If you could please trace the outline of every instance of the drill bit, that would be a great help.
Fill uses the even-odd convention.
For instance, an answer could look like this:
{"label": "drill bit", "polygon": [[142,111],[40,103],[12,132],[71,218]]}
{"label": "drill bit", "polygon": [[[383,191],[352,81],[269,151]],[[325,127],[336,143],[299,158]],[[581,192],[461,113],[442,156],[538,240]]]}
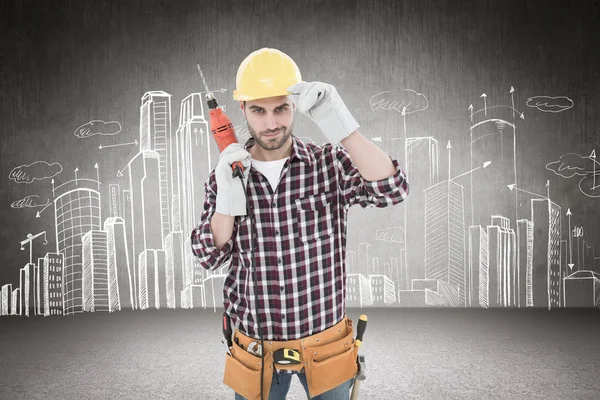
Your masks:
{"label": "drill bit", "polygon": [[199,64],[197,64],[197,67],[204,85],[206,90],[207,95],[206,93],[207,98],[211,97],[215,97],[211,94],[213,93],[209,90],[202,72],[200,68]]}
{"label": "drill bit", "polygon": [[206,90],[206,97],[208,105],[210,109],[214,109],[218,107],[217,101],[216,100],[212,92],[209,90],[202,72],[200,68],[199,64],[197,64],[197,67],[204,85]]}

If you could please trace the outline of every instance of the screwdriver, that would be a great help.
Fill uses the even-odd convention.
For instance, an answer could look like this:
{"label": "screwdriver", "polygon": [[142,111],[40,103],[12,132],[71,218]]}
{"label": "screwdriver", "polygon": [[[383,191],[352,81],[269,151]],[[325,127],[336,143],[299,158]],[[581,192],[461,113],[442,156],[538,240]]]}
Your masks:
{"label": "screwdriver", "polygon": [[356,347],[360,347],[362,343],[363,337],[363,335],[366,329],[367,321],[367,316],[363,314],[359,318],[359,319],[357,327],[357,335],[355,341],[355,345]]}
{"label": "screwdriver", "polygon": [[[213,137],[217,144],[220,154],[224,151],[226,147],[233,143],[238,143],[233,126],[229,118],[219,107],[216,99],[213,93],[209,90],[199,65],[197,63],[197,67],[206,90],[206,95],[207,103],[209,108],[210,128]],[[236,161],[231,165],[233,172],[232,176],[243,178],[244,176],[243,172],[244,168],[240,161]]]}

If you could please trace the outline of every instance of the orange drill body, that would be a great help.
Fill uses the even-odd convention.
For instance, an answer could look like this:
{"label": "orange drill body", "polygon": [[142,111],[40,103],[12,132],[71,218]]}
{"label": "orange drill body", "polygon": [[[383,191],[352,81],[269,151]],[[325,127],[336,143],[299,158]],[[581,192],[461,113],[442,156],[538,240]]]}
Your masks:
{"label": "orange drill body", "polygon": [[[197,65],[199,71],[206,90],[207,104],[209,108],[209,126],[214,139],[216,141],[220,154],[232,143],[238,143],[232,123],[225,113],[218,106],[218,104],[212,92],[209,90],[199,65]],[[244,169],[242,164],[239,160],[231,164],[233,172],[232,176],[243,178],[244,176]]]}

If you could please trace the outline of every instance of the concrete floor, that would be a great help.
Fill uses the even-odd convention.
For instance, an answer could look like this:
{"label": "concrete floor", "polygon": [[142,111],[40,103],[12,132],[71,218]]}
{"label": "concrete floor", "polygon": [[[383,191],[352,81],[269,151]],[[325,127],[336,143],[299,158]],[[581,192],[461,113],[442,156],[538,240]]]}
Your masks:
{"label": "concrete floor", "polygon": [[[600,310],[490,309],[390,309],[352,309],[347,313],[355,322],[361,313],[367,314],[369,322],[361,351],[367,362],[366,379],[361,385],[361,399],[600,399]],[[207,310],[149,310],[80,314],[68,317],[0,317],[0,399],[233,399],[233,392],[222,383],[225,345],[221,343],[221,313]],[[294,380],[287,399],[306,399],[299,381]]]}

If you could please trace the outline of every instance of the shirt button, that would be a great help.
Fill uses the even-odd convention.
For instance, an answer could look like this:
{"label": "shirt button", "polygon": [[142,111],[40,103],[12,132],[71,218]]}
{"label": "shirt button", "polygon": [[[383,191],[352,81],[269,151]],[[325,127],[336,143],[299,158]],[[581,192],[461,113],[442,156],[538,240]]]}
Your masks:
{"label": "shirt button", "polygon": [[283,291],[284,290],[284,286],[280,286],[280,290]]}
{"label": "shirt button", "polygon": [[275,235],[279,235],[279,230],[275,230]]}
{"label": "shirt button", "polygon": [[282,261],[281,258],[278,258],[277,260],[278,264],[281,264]]}
{"label": "shirt button", "polygon": [[285,314],[283,314],[281,315],[282,319],[285,319]]}

